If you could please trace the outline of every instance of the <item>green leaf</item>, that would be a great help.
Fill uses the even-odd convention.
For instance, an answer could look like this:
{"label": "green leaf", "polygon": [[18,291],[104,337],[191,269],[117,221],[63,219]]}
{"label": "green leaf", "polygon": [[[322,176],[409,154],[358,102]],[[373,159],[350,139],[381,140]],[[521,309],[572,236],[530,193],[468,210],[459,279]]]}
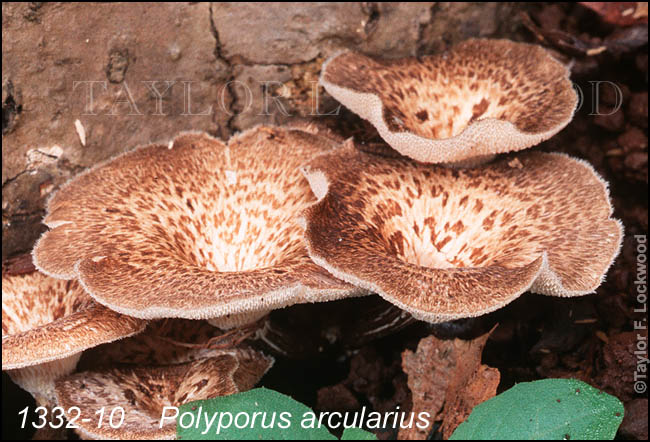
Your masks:
{"label": "green leaf", "polygon": [[348,428],[344,430],[342,435],[341,440],[377,440],[377,437],[373,433],[357,428]]}
{"label": "green leaf", "polygon": [[449,440],[470,439],[520,439],[524,440],[539,439],[551,440],[582,439],[592,440],[601,439],[613,439],[623,418],[624,409],[622,404],[617,398],[600,391],[581,381],[573,379],[546,379],[533,382],[517,384],[507,391],[475,407],[469,417],[453,433]]}
{"label": "green leaf", "polygon": [[[180,407],[177,423],[177,436],[181,439],[213,440],[217,439],[232,440],[246,439],[251,440],[292,440],[296,439],[315,440],[337,440],[324,425],[318,428],[318,417],[306,406],[283,394],[263,388],[258,388],[246,392],[207,400],[191,402]],[[202,419],[197,426],[197,417],[200,411]],[[208,427],[206,416],[210,419],[216,416]]]}

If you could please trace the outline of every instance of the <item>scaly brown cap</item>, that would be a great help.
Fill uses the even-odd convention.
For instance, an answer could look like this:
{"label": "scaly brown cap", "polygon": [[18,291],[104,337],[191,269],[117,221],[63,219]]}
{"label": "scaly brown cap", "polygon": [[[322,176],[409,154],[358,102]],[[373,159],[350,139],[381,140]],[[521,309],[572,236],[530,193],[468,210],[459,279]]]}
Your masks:
{"label": "scaly brown cap", "polygon": [[11,370],[44,363],[67,357],[92,347],[139,333],[146,327],[146,321],[122,315],[97,304],[90,298],[76,281],[58,280],[36,271],[20,275],[2,275],[2,336],[3,340],[2,363],[3,370]]}
{"label": "scaly brown cap", "polygon": [[500,153],[525,149],[551,137],[567,125],[572,118],[579,99],[569,79],[569,71],[540,46],[503,40],[474,39],[466,41],[439,55],[386,61],[379,61],[358,53],[342,53],[334,56],[323,65],[320,82],[332,96],[375,126],[383,139],[397,151],[420,162],[439,163],[474,164]]}
{"label": "scaly brown cap", "polygon": [[[219,352],[210,357],[173,365],[113,368],[97,371],[81,372],[56,381],[56,393],[58,405],[68,412],[73,407],[78,407],[80,414],[76,422],[79,434],[83,437],[97,439],[176,439],[176,422],[166,419],[160,427],[164,407],[179,407],[186,402],[228,395],[247,390],[253,387],[272,365],[273,360],[251,350],[230,349]],[[108,423],[108,412],[122,406],[125,420],[116,429]],[[108,410],[100,427],[96,410]],[[121,412],[116,415],[115,420],[121,419]],[[170,416],[172,412],[168,411],[166,416]]]}
{"label": "scaly brown cap", "polygon": [[82,352],[93,347],[139,333],[146,327],[146,321],[121,315],[94,302],[85,292],[76,281],[65,281],[54,279],[32,269],[15,273],[3,265],[2,284],[2,367],[19,386],[27,391],[42,405],[52,405],[54,380],[74,370]]}
{"label": "scaly brown cap", "polygon": [[118,312],[141,318],[177,317],[199,319],[258,313],[296,303],[325,301],[362,293],[356,288],[337,280],[309,259],[302,239],[303,231],[296,221],[296,215],[315,200],[298,167],[315,155],[328,151],[338,144],[333,140],[301,131],[270,127],[258,127],[232,138],[227,145],[205,134],[184,133],[168,145],[152,145],[124,154],[77,177],[62,188],[49,202],[45,223],[52,229],[43,235],[34,250],[35,264],[45,272],[63,279],[78,278],[86,290],[99,302]]}
{"label": "scaly brown cap", "polygon": [[606,184],[587,163],[559,154],[532,153],[513,156],[474,169],[458,170],[404,160],[383,158],[358,151],[350,142],[343,147],[318,157],[305,167],[305,173],[320,202],[304,211],[309,254],[313,260],[339,278],[377,293],[422,320],[437,322],[480,315],[500,308],[527,290],[555,296],[575,296],[593,292],[599,285],[620,248],[623,226],[611,217],[612,212]]}

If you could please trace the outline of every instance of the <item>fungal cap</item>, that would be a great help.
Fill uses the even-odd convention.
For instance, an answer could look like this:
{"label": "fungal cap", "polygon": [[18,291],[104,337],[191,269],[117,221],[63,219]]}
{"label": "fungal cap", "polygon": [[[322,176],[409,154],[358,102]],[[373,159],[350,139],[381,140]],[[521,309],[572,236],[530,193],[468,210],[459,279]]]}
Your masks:
{"label": "fungal cap", "polygon": [[168,317],[204,319],[266,311],[302,302],[324,301],[365,294],[359,289],[336,279],[309,259],[302,239],[303,233],[294,216],[314,201],[309,185],[299,171],[299,165],[339,144],[334,140],[297,130],[269,127],[257,127],[232,138],[227,145],[205,134],[185,133],[174,139],[171,150],[166,144],[146,146],[124,154],[73,179],[49,201],[45,223],[52,228],[42,236],[34,250],[35,264],[45,272],[64,278],[77,278],[89,294],[100,303],[118,312],[145,319]]}
{"label": "fungal cap", "polygon": [[83,350],[139,333],[147,326],[145,321],[120,315],[94,302],[75,281],[56,280],[37,271],[15,274],[3,271],[2,280],[3,333],[2,340],[2,365],[14,382],[34,396],[39,404],[50,404],[53,399],[53,384],[54,380],[73,371]]}
{"label": "fungal cap", "polygon": [[2,362],[3,370],[13,370],[54,361],[75,355],[89,348],[139,333],[146,327],[146,321],[121,315],[95,303],[75,281],[56,280],[39,272],[33,272],[28,274],[18,275],[3,274],[2,280],[3,330],[3,343]]}
{"label": "fungal cap", "polygon": [[503,306],[528,290],[553,296],[575,296],[591,293],[597,288],[620,249],[623,225],[613,218],[606,184],[587,163],[563,155],[539,153],[519,154],[515,160],[507,158],[474,169],[458,170],[375,156],[358,151],[349,144],[333,152],[316,158],[303,169],[320,200],[304,211],[308,249],[313,260],[338,278],[377,293],[422,320],[437,322],[481,315]]}
{"label": "fungal cap", "polygon": [[[233,394],[251,389],[274,363],[272,359],[252,350],[232,349],[218,352],[213,356],[180,364],[129,368],[114,368],[97,371],[86,371],[63,378],[56,382],[57,403],[66,410],[77,406],[81,411],[77,430],[82,437],[97,439],[174,439],[176,435],[176,419],[160,419],[172,415],[165,407],[178,407],[188,402]],[[98,415],[93,411],[103,409],[112,410],[119,406],[124,410],[124,422],[116,429],[109,425],[99,425]]]}
{"label": "fungal cap", "polygon": [[412,58],[380,62],[361,54],[349,52],[336,54],[323,65],[320,81],[328,93],[354,112],[374,125],[383,139],[391,146],[404,155],[424,163],[450,163],[454,165],[475,165],[490,159],[496,154],[528,148],[549,138],[569,124],[579,100],[569,78],[569,70],[539,46],[503,40],[473,39],[459,44],[447,52],[418,59]]}

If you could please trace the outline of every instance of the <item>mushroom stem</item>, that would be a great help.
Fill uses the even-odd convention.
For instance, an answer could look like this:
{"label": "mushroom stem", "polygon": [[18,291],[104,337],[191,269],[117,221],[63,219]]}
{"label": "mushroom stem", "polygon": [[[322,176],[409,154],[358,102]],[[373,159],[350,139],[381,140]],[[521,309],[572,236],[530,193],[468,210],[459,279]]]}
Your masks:
{"label": "mushroom stem", "polygon": [[55,403],[54,384],[58,378],[71,374],[75,369],[82,352],[80,352],[64,358],[40,364],[16,369],[6,370],[13,382],[32,395],[35,399],[37,403],[46,405]]}
{"label": "mushroom stem", "polygon": [[[9,370],[7,372],[13,382],[33,396],[37,407],[45,407],[47,412],[38,414],[45,418],[44,425],[36,430],[32,440],[65,440],[66,425],[56,419],[53,410],[57,404],[55,396],[55,381],[59,378],[69,375],[74,371],[81,356],[80,352],[64,358],[32,366]],[[51,424],[59,427],[55,429]]]}
{"label": "mushroom stem", "polygon": [[254,323],[266,316],[270,312],[267,310],[260,311],[248,312],[240,314],[234,314],[208,319],[207,321],[210,325],[223,330],[228,330],[243,326],[249,325]]}

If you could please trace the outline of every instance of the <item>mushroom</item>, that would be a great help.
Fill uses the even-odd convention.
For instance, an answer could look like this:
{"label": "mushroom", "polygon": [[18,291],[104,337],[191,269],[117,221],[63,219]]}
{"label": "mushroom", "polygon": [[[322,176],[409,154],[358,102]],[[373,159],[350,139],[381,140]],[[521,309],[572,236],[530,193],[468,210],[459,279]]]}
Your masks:
{"label": "mushroom", "polygon": [[36,266],[44,272],[62,279],[77,278],[93,298],[117,312],[147,319],[170,317],[213,320],[216,325],[231,326],[254,320],[270,310],[298,303],[324,301],[365,294],[362,290],[336,279],[309,259],[304,245],[302,229],[295,215],[315,201],[308,184],[298,167],[313,157],[338,146],[334,140],[301,131],[270,127],[257,127],[232,138],[227,145],[203,133],[183,133],[168,145],[151,145],[131,151],[76,177],[50,199],[44,221],[50,228],[39,240],[33,253]]}
{"label": "mushroom", "polygon": [[3,267],[2,284],[2,369],[7,372],[13,381],[31,394],[39,405],[51,407],[54,400],[54,380],[74,371],[81,354],[85,350],[101,344],[121,339],[141,332],[146,326],[146,321],[121,315],[94,302],[76,281],[65,281],[52,278],[32,269],[19,274],[12,274]]}
{"label": "mushroom", "polygon": [[[96,347],[84,353],[79,363],[80,373],[58,380],[56,389],[57,402],[72,419],[77,412],[69,407],[79,407],[80,413],[75,422],[79,427],[78,432],[83,437],[116,439],[145,438],[159,439],[175,437],[175,426],[172,419],[162,429],[158,425],[165,406],[178,406],[183,403],[247,390],[253,387],[273,364],[274,359],[248,348],[237,347],[246,335],[234,331],[222,334],[204,321],[177,319],[165,319],[151,322],[144,332],[130,338]],[[115,420],[122,419],[119,407],[124,411],[124,424],[112,429],[108,420],[112,410],[118,409]],[[96,410],[106,410],[101,427]]]}
{"label": "mushroom", "polygon": [[317,157],[303,169],[319,201],[304,211],[307,247],[311,258],[338,278],[377,293],[419,319],[434,322],[478,316],[502,307],[527,290],[552,296],[576,296],[591,293],[599,286],[620,248],[622,237],[622,224],[613,218],[607,186],[588,163],[561,154],[525,153],[472,169],[459,170],[367,154],[347,142],[339,150]]}
{"label": "mushroom", "polygon": [[567,125],[572,118],[579,99],[569,79],[569,70],[539,46],[503,40],[472,39],[459,44],[447,52],[426,57],[379,61],[358,53],[346,52],[335,55],[323,65],[320,81],[329,94],[376,127],[382,138],[392,147],[404,155],[424,163],[451,163],[458,166],[471,166],[490,160],[495,154],[525,149],[551,137]]}
{"label": "mushroom", "polygon": [[[212,350],[205,357],[178,364],[151,366],[131,366],[80,372],[56,381],[57,404],[62,407],[68,417],[77,416],[75,423],[78,427],[77,431],[82,437],[97,439],[176,439],[176,421],[173,409],[164,407],[178,407],[187,402],[232,394],[251,389],[273,364],[273,359],[252,350],[240,349]],[[104,413],[97,412],[104,409]]]}

